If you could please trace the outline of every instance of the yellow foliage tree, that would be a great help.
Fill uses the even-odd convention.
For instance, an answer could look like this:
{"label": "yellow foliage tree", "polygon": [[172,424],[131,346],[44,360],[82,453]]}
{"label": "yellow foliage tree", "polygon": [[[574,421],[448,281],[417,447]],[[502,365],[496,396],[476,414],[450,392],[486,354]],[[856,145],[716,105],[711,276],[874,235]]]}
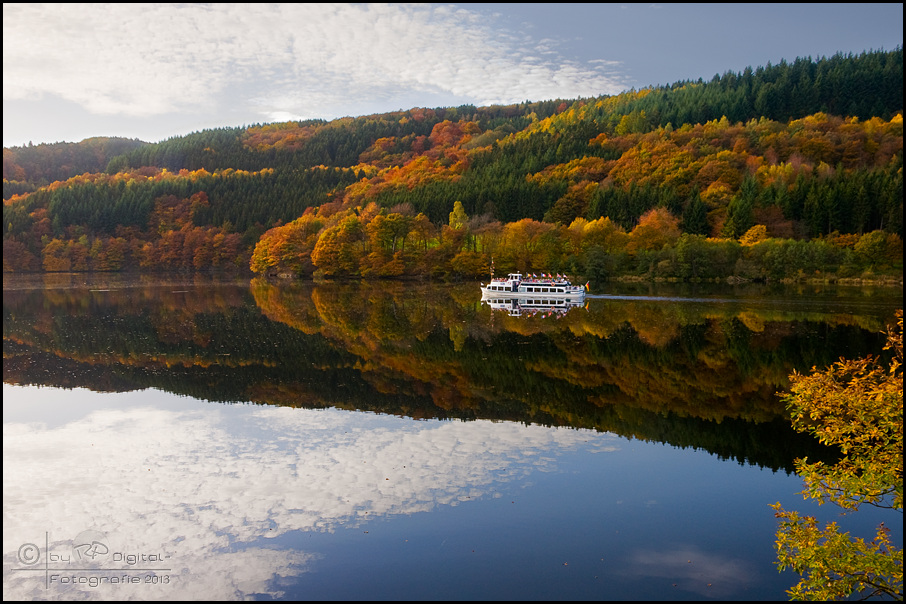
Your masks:
{"label": "yellow foliage tree", "polygon": [[[854,360],[841,360],[824,371],[813,370],[810,375],[791,374],[791,392],[783,398],[792,413],[793,426],[797,431],[813,433],[822,443],[839,446],[843,458],[834,465],[797,460],[797,471],[805,480],[806,490],[802,493],[823,503],[831,501],[845,510],[854,511],[864,504],[903,512],[903,411],[902,344],[903,314],[898,310],[896,327],[888,328],[888,342],[885,348],[893,351],[893,358],[887,367],[872,357]],[[778,503],[771,506],[780,522],[776,543],[779,570],[790,568],[801,575],[800,582],[787,592],[792,598],[819,600],[880,596],[903,600],[903,551],[892,545],[888,529],[881,523],[873,540],[853,539],[833,522],[820,529],[816,518],[786,511]]]}
{"label": "yellow foliage tree", "polygon": [[740,237],[740,243],[745,246],[751,246],[767,239],[768,238],[766,226],[758,224],[752,227]]}

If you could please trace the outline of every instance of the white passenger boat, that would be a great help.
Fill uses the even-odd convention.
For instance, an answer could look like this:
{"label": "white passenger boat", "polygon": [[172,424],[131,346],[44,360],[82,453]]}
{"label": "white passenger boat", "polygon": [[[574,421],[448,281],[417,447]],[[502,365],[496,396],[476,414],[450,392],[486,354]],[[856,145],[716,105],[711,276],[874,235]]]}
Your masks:
{"label": "white passenger boat", "polygon": [[583,300],[585,296],[588,285],[574,285],[565,276],[543,274],[539,276],[534,274],[524,276],[520,273],[511,273],[505,278],[492,278],[488,284],[481,283],[482,299],[499,298],[543,300],[554,299]]}

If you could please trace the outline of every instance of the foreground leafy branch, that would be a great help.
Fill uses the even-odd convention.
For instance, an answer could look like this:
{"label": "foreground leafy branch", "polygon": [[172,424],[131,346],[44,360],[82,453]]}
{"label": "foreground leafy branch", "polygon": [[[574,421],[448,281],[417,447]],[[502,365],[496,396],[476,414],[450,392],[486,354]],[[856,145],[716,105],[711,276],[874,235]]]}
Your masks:
{"label": "foreground leafy branch", "polygon": [[[794,429],[815,435],[821,442],[839,447],[844,457],[834,465],[797,460],[796,466],[805,483],[804,497],[816,499],[821,504],[832,502],[847,511],[856,511],[863,503],[903,513],[903,418],[902,343],[903,317],[901,309],[897,314],[897,326],[888,329],[886,349],[894,353],[888,367],[875,357],[852,360],[842,359],[823,371],[813,370],[810,375],[791,374],[791,392],[782,398],[791,412]],[[776,543],[779,571],[789,568],[801,575],[800,582],[787,592],[793,599],[828,600],[856,596],[862,599],[879,596],[903,600],[903,552],[891,544],[888,528],[881,524],[873,541],[851,537],[832,522],[820,529],[815,518],[784,510],[779,502],[771,506],[780,522]]]}

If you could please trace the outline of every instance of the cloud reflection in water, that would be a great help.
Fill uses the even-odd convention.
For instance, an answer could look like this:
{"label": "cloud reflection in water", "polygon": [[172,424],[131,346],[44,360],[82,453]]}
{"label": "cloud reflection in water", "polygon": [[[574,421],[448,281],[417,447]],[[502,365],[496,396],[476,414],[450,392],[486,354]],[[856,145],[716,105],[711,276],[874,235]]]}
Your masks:
{"label": "cloud reflection in water", "polygon": [[[178,409],[112,406],[52,428],[35,422],[4,423],[4,594],[12,598],[142,598],[229,599],[261,594],[280,598],[279,578],[306,573],[318,554],[267,547],[267,539],[298,531],[331,532],[381,516],[412,514],[494,494],[499,483],[527,479],[533,472],[556,469],[556,453],[581,447],[613,451],[619,439],[611,435],[509,423],[424,421],[336,410],[316,410],[189,403]],[[173,582],[169,585],[109,586],[93,589],[81,585],[44,588],[43,574],[9,571],[19,565],[15,553],[24,542],[42,544],[48,531],[52,552],[70,549],[70,540],[88,528],[108,536],[111,551],[165,553]]]}
{"label": "cloud reflection in water", "polygon": [[675,548],[655,551],[642,549],[635,550],[629,558],[624,572],[641,580],[661,579],[674,581],[678,590],[691,592],[712,598],[738,597],[739,592],[746,589],[756,580],[758,573],[750,563],[740,558],[731,558],[719,554],[704,552],[694,546],[681,546]]}

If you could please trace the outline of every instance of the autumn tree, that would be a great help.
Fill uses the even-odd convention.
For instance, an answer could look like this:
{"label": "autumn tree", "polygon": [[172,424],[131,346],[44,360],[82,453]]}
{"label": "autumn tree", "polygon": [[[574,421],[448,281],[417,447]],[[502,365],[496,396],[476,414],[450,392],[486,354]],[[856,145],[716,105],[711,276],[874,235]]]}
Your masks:
{"label": "autumn tree", "polygon": [[323,230],[320,234],[311,256],[312,261],[325,276],[351,276],[357,274],[361,260],[364,254],[365,233],[359,217],[350,213],[337,224]]}
{"label": "autumn tree", "polygon": [[71,270],[71,260],[69,256],[69,245],[58,239],[53,239],[44,246],[42,253],[42,262],[44,270],[48,272],[63,272]]}
{"label": "autumn tree", "polygon": [[469,218],[465,211],[461,201],[455,201],[453,211],[449,213],[449,220],[448,224],[455,229],[460,229],[465,227],[468,223]]}
{"label": "autumn tree", "polygon": [[672,245],[680,237],[679,221],[666,208],[655,208],[642,215],[637,226],[629,233],[628,251],[633,252],[641,250],[659,250],[665,245]]}
{"label": "autumn tree", "polygon": [[524,273],[534,271],[548,271],[557,270],[557,266],[551,266],[550,255],[560,245],[559,241],[554,241],[557,231],[554,225],[526,218],[515,222],[506,224],[502,231],[499,251],[499,263],[502,270],[516,270]]}
{"label": "autumn tree", "polygon": [[455,273],[464,277],[473,278],[479,278],[488,274],[489,268],[489,263],[485,255],[479,252],[464,250],[455,256],[451,261],[451,268]]}
{"label": "autumn tree", "polygon": [[38,260],[27,248],[23,243],[12,238],[4,238],[3,243],[2,254],[3,272],[12,272],[26,270],[36,270],[38,266]]}
{"label": "autumn tree", "polygon": [[861,236],[854,246],[854,250],[858,257],[870,266],[879,266],[896,264],[898,258],[902,264],[902,242],[896,234],[889,234],[882,231],[872,231]]}
{"label": "autumn tree", "polygon": [[396,213],[382,214],[375,215],[365,226],[365,231],[371,252],[363,261],[361,272],[363,276],[374,274],[385,277],[402,275],[406,269],[406,243],[415,220],[412,216]]}
{"label": "autumn tree", "polygon": [[317,241],[323,222],[315,212],[308,211],[299,218],[285,225],[271,229],[262,235],[255,248],[250,263],[250,268],[255,272],[265,272],[270,269],[280,272],[289,272],[295,274],[311,274],[314,270],[311,260],[311,254]]}
{"label": "autumn tree", "polygon": [[740,237],[740,243],[745,246],[752,246],[768,238],[766,226],[758,224],[745,231],[747,232]]}
{"label": "autumn tree", "polygon": [[588,249],[596,246],[601,248],[608,253],[612,253],[624,249],[628,241],[628,234],[618,225],[611,221],[609,217],[603,217],[583,225],[582,242],[583,249]]}
{"label": "autumn tree", "polygon": [[419,213],[413,220],[412,228],[411,232],[416,249],[421,252],[427,251],[430,241],[434,238],[436,229],[431,221],[423,213]]}
{"label": "autumn tree", "polygon": [[[796,460],[797,473],[804,478],[806,489],[802,493],[823,503],[832,502],[847,511],[855,511],[866,504],[903,513],[903,417],[902,344],[903,314],[898,310],[896,327],[888,328],[887,350],[892,350],[892,359],[887,367],[874,356],[850,361],[842,359],[823,371],[813,370],[810,375],[791,374],[791,392],[783,397],[792,414],[793,428],[813,434],[823,443],[838,446],[843,456],[837,464],[811,463],[806,459]],[[779,570],[790,568],[801,575],[800,582],[787,592],[792,598],[821,600],[879,596],[903,599],[903,552],[892,544],[888,528],[882,522],[871,542],[842,533],[834,521],[820,529],[815,518],[784,510],[779,503],[772,505],[780,522],[776,544]]]}

